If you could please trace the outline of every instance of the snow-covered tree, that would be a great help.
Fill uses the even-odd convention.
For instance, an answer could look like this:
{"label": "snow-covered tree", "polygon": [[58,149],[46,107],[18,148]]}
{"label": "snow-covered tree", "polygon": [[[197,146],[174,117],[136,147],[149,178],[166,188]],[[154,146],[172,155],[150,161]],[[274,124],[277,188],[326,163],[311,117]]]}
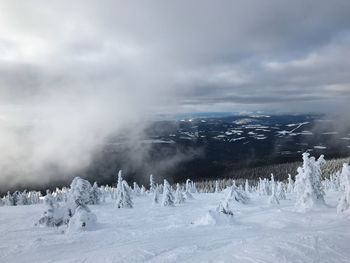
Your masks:
{"label": "snow-covered tree", "polygon": [[146,194],[146,189],[142,184],[141,189],[140,193],[142,197],[143,196]]}
{"label": "snow-covered tree", "polygon": [[287,189],[287,193],[292,193],[294,190],[294,182],[291,177],[291,174],[288,174],[288,182]]}
{"label": "snow-covered tree", "polygon": [[184,197],[186,200],[190,200],[194,198],[193,197],[191,193],[190,194],[191,190],[191,180],[189,179],[186,180],[185,192],[183,193]]}
{"label": "snow-covered tree", "polygon": [[171,187],[169,183],[164,178],[163,194],[162,198],[162,202],[161,205],[164,206],[174,206],[174,199],[173,195],[171,191]]}
{"label": "snow-covered tree", "polygon": [[155,186],[153,193],[153,204],[158,204],[159,202],[159,191],[158,186]]}
{"label": "snow-covered tree", "polygon": [[67,223],[68,221],[69,216],[68,214],[68,210],[64,207],[59,206],[56,200],[52,195],[50,191],[47,191],[47,194],[44,198],[45,209],[43,215],[39,220],[36,225],[50,227],[57,227]]}
{"label": "snow-covered tree", "polygon": [[271,194],[268,199],[268,204],[271,205],[277,205],[279,204],[279,200],[276,194],[276,190],[273,174],[271,176]]}
{"label": "snow-covered tree", "polygon": [[218,193],[220,191],[219,188],[219,183],[217,179],[215,182],[215,193]]}
{"label": "snow-covered tree", "polygon": [[156,185],[154,181],[153,175],[151,173],[150,178],[150,193],[153,193],[155,191]]}
{"label": "snow-covered tree", "polygon": [[67,232],[69,233],[73,233],[77,231],[90,230],[94,229],[96,225],[97,219],[96,215],[84,204],[77,201],[77,207],[74,214],[69,220]]}
{"label": "snow-covered tree", "polygon": [[90,200],[90,194],[92,190],[92,187],[89,181],[86,180],[79,177],[75,177],[72,182],[70,188],[69,197],[69,201],[75,203],[78,199],[80,203],[85,204],[89,204]]}
{"label": "snow-covered tree", "polygon": [[194,194],[198,193],[198,191],[195,183],[193,182],[191,182],[191,193],[196,193]]}
{"label": "snow-covered tree", "polygon": [[183,194],[179,183],[177,183],[177,185],[175,195],[175,204],[179,204],[184,203],[185,200]]}
{"label": "snow-covered tree", "polygon": [[246,179],[245,184],[245,192],[247,195],[250,191],[249,190],[249,184],[248,179]]}
{"label": "snow-covered tree", "polygon": [[94,182],[94,183],[91,190],[90,195],[90,200],[89,204],[99,204],[101,201],[102,197],[102,193],[97,184],[97,182]]}
{"label": "snow-covered tree", "polygon": [[121,184],[121,187],[117,197],[116,204],[118,208],[132,208],[133,206],[132,198],[130,192],[130,188],[127,183],[127,182],[123,180]]}
{"label": "snow-covered tree", "polygon": [[7,206],[12,206],[14,205],[14,201],[12,196],[10,192],[8,191],[6,196],[4,198],[4,204]]}
{"label": "snow-covered tree", "polygon": [[186,181],[185,191],[190,193],[191,191],[191,181],[192,180],[188,179]]}
{"label": "snow-covered tree", "polygon": [[248,203],[250,199],[249,198],[246,194],[246,193],[240,190],[237,186],[233,185],[230,187],[229,187],[225,190],[226,196],[226,200],[230,202],[238,202],[243,204],[247,204]]}
{"label": "snow-covered tree", "polygon": [[136,196],[140,196],[141,194],[141,189],[135,181],[133,184],[133,194]]}
{"label": "snow-covered tree", "polygon": [[295,206],[298,211],[304,211],[313,207],[318,204],[324,204],[324,192],[322,188],[321,179],[321,165],[324,164],[324,159],[322,154],[316,162],[315,157],[309,157],[309,153],[303,153],[303,166],[297,169],[298,173],[296,177],[295,183],[296,201]]}
{"label": "snow-covered tree", "polygon": [[342,197],[341,195],[337,208],[337,212],[340,213],[345,211],[349,209],[350,207],[350,168],[348,164],[344,163],[343,166],[340,179],[341,188],[343,189]]}
{"label": "snow-covered tree", "polygon": [[284,185],[282,182],[278,182],[277,185],[276,195],[279,200],[285,200],[286,198],[285,190]]}
{"label": "snow-covered tree", "polygon": [[226,194],[226,195],[224,199],[220,201],[220,202],[217,208],[216,207],[216,212],[224,214],[229,216],[233,216],[234,215],[233,210],[233,201],[237,201],[236,198],[240,195],[236,193],[237,187],[234,185],[225,190]]}
{"label": "snow-covered tree", "polygon": [[117,186],[114,192],[113,199],[117,199],[120,194],[120,190],[121,192],[123,178],[122,177],[122,170],[119,170],[117,180]]}

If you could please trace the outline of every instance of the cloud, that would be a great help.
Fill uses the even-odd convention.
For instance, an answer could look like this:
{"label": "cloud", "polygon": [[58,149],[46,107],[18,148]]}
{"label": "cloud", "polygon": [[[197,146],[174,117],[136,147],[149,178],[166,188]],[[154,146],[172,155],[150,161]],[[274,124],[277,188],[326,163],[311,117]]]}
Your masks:
{"label": "cloud", "polygon": [[[0,150],[0,167],[2,171],[0,183],[17,183],[19,178],[26,180],[58,170],[63,172],[78,171],[89,163],[97,147],[122,127],[134,125],[154,114],[163,112],[260,110],[275,111],[325,111],[349,99],[349,77],[350,1],[297,1],[283,2],[275,0],[265,1],[181,1],[170,2],[110,1],[24,1],[13,0],[0,2]],[[50,174],[41,180],[51,180]]]}

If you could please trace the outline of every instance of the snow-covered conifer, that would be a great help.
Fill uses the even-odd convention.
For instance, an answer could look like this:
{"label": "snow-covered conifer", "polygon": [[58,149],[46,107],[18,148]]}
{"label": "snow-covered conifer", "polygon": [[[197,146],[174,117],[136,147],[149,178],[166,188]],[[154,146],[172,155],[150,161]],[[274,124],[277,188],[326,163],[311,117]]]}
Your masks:
{"label": "snow-covered conifer", "polygon": [[4,199],[4,202],[6,206],[12,206],[14,205],[14,201],[12,196],[10,192],[8,190],[7,194]]}
{"label": "snow-covered conifer", "polygon": [[135,181],[133,184],[133,194],[136,196],[140,196],[141,194],[141,189]]}
{"label": "snow-covered conifer", "polygon": [[218,193],[219,191],[219,183],[217,179],[215,182],[215,193]]}
{"label": "snow-covered conifer", "polygon": [[285,190],[284,185],[282,182],[278,182],[277,184],[276,195],[279,200],[285,200],[286,198]]}
{"label": "snow-covered conifer", "polygon": [[130,189],[126,181],[123,180],[121,184],[121,188],[117,197],[116,204],[118,208],[132,208],[133,206],[132,197],[131,199]]}
{"label": "snow-covered conifer", "polygon": [[154,181],[153,175],[151,173],[150,178],[150,193],[153,193],[156,187],[156,185]]}
{"label": "snow-covered conifer", "polygon": [[226,196],[226,200],[232,202],[230,201],[238,202],[243,204],[247,204],[248,203],[250,199],[249,198],[246,194],[246,193],[242,191],[237,187],[235,185],[231,185],[233,186],[229,187],[225,190]]}
{"label": "snow-covered conifer", "polygon": [[90,195],[90,200],[89,204],[99,204],[101,201],[102,197],[102,193],[97,184],[97,182],[94,182],[94,183],[91,190]]}
{"label": "snow-covered conifer", "polygon": [[298,173],[296,177],[295,183],[296,201],[295,205],[296,209],[300,211],[304,211],[311,208],[317,204],[324,204],[324,194],[321,183],[321,166],[324,162],[323,155],[316,161],[314,157],[309,157],[309,153],[303,153],[303,166],[298,168]]}
{"label": "snow-covered conifer", "polygon": [[170,184],[164,179],[163,193],[162,200],[161,206],[174,206],[174,198],[172,193],[171,190]]}
{"label": "snow-covered conifer", "polygon": [[122,177],[122,170],[119,170],[117,180],[117,185],[113,195],[113,199],[117,199],[120,194],[120,190],[121,192],[123,178]]}
{"label": "snow-covered conifer", "polygon": [[158,186],[155,186],[153,193],[153,204],[158,204],[159,202],[159,193]]}
{"label": "snow-covered conifer", "polygon": [[175,204],[179,204],[184,203],[185,200],[183,194],[179,183],[177,183],[177,185],[175,195]]}
{"label": "snow-covered conifer", "polygon": [[142,184],[141,189],[140,193],[142,197],[143,196],[146,194],[146,189]]}
{"label": "snow-covered conifer", "polygon": [[341,187],[343,190],[342,196],[340,198],[337,208],[337,212],[339,213],[344,212],[344,211],[349,209],[350,207],[350,168],[348,164],[344,163],[343,166],[341,174],[341,179],[340,181]]}
{"label": "snow-covered conifer", "polygon": [[77,207],[74,214],[69,220],[68,226],[67,233],[73,233],[79,231],[87,230],[91,230],[94,229],[97,221],[97,218],[95,214],[84,204],[77,201]]}
{"label": "snow-covered conifer", "polygon": [[291,174],[288,174],[288,182],[287,189],[287,193],[292,193],[294,190],[294,182],[291,177]]}
{"label": "snow-covered conifer", "polygon": [[249,184],[248,179],[246,179],[245,184],[245,193],[248,194],[249,192]]}
{"label": "snow-covered conifer", "polygon": [[45,209],[43,215],[39,220],[36,225],[50,227],[60,226],[67,223],[68,221],[68,210],[63,207],[59,206],[56,200],[52,195],[50,191],[47,191],[47,194],[44,199]]}
{"label": "snow-covered conifer", "polygon": [[268,204],[271,205],[277,205],[279,204],[279,200],[276,194],[276,190],[273,174],[271,174],[271,194],[268,199]]}

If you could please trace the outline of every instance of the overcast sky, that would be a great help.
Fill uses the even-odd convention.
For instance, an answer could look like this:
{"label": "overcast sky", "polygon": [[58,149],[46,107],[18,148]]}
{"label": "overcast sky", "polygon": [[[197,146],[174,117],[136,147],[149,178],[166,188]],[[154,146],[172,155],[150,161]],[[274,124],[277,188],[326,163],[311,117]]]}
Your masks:
{"label": "overcast sky", "polygon": [[[94,1],[36,0],[0,0],[0,185],[4,186],[29,181],[46,181],[58,174],[74,173],[87,166],[97,150],[108,136],[146,116],[152,116],[157,113],[171,113],[224,111],[309,112],[349,111],[350,85],[350,0],[303,0],[283,1],[279,0],[205,1],[178,0],[170,1],[116,1],[98,0]],[[135,127],[131,141],[135,141],[143,127]]]}
{"label": "overcast sky", "polygon": [[113,96],[115,100],[128,98],[129,103],[139,105],[140,101],[148,100],[152,103],[142,103],[142,107],[153,108],[156,112],[189,111],[228,111],[245,110],[304,111],[322,111],[350,97],[350,1],[329,0],[263,1],[109,1],[2,1],[0,5],[0,97],[2,107],[38,106],[37,102],[49,95],[63,96],[62,101],[67,103],[67,96],[74,99],[89,94],[92,101],[96,92],[97,98]]}

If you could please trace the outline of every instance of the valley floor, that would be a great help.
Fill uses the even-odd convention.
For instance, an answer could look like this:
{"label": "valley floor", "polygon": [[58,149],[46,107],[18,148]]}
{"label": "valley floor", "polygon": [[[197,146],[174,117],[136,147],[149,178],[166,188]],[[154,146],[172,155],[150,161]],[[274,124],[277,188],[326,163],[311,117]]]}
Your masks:
{"label": "valley floor", "polygon": [[63,234],[59,229],[34,227],[34,223],[41,217],[43,205],[8,207],[0,207],[0,262],[328,262],[350,262],[350,213],[338,215],[335,208],[339,193],[328,192],[326,198],[327,206],[308,213],[294,213],[294,196],[288,196],[289,200],[281,200],[280,206],[267,206],[267,197],[252,196],[250,205],[237,205],[233,225],[196,225],[197,220],[206,215],[209,209],[214,209],[223,197],[224,193],[212,194],[195,194],[194,199],[176,207],[162,207],[152,205],[151,197],[134,197],[134,209],[116,209],[112,201],[99,205],[89,207],[97,216],[99,224],[96,230],[72,234]]}

